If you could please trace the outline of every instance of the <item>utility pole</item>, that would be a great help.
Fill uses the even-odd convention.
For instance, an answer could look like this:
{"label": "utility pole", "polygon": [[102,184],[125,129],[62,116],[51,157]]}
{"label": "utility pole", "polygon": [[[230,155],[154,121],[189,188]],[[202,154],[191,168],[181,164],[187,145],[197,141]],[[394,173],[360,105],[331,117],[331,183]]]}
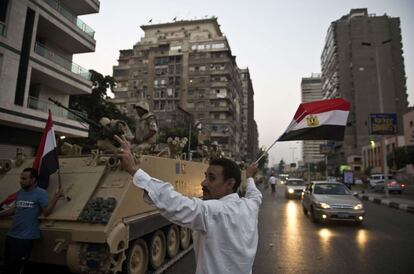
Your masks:
{"label": "utility pole", "polygon": [[[375,57],[377,81],[378,90],[379,104],[380,113],[384,113],[383,98],[382,81],[381,77],[379,61],[380,61],[378,49],[380,45],[376,44],[366,43],[362,43],[362,45],[367,46],[373,46],[375,51]],[[386,139],[385,135],[383,135],[381,140],[382,156],[382,164],[384,176],[384,181],[385,185],[387,185],[388,181],[388,171],[387,158],[386,143]],[[392,41],[393,40],[389,39],[384,41],[380,44],[384,45]],[[389,192],[387,187],[385,186],[385,196],[387,197],[389,196]]]}

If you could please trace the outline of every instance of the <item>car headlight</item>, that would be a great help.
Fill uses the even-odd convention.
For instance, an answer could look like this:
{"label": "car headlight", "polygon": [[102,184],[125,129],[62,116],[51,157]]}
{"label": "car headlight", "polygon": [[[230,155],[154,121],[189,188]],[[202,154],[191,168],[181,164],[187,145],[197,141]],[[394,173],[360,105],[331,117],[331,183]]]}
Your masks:
{"label": "car headlight", "polygon": [[289,188],[288,191],[289,194],[293,194],[294,193],[294,189]]}
{"label": "car headlight", "polygon": [[330,207],[330,205],[326,203],[320,202],[322,203],[317,203],[318,207],[325,209],[329,209]]}
{"label": "car headlight", "polygon": [[363,209],[363,204],[356,204],[358,205],[354,206],[354,210],[359,210]]}

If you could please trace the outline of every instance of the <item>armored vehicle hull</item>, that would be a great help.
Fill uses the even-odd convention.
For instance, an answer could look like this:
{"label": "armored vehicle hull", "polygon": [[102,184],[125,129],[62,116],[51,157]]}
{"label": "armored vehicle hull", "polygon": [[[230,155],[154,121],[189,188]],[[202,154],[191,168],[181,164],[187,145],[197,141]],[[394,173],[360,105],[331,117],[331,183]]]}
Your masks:
{"label": "armored vehicle hull", "polygon": [[[115,161],[109,160],[101,166],[89,158],[80,156],[76,157],[60,157],[60,165],[61,183],[67,199],[59,200],[52,214],[48,218],[40,217],[41,239],[36,241],[30,261],[49,264],[66,265],[73,273],[147,273],[148,269],[156,269],[162,266],[167,258],[174,258],[182,250],[190,246],[190,231],[170,223],[160,215],[157,209],[143,201],[143,191],[133,185],[131,176],[120,168]],[[152,176],[171,183],[178,192],[190,197],[198,197],[202,195],[201,184],[207,164],[149,156],[141,156],[139,166]],[[9,195],[20,188],[19,177],[22,170],[32,163],[27,160],[22,166],[13,168],[0,176],[0,200],[4,200]],[[5,235],[11,223],[11,217],[0,221],[0,254],[4,254],[3,250]],[[58,186],[58,177],[55,173],[50,179],[48,190],[50,197]]]}

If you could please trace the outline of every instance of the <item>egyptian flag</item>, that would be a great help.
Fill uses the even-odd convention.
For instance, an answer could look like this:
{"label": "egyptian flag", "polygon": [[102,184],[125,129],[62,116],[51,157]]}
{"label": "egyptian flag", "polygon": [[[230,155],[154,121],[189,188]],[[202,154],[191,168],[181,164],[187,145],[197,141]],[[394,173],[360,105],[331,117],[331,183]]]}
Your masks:
{"label": "egyptian flag", "polygon": [[37,151],[35,160],[33,164],[33,168],[37,169],[39,175],[38,186],[42,188],[47,189],[49,182],[49,176],[55,172],[59,169],[59,164],[57,154],[57,149],[55,135],[52,122],[52,116],[49,110],[49,116]]}
{"label": "egyptian flag", "polygon": [[335,99],[330,99],[306,103],[302,103],[297,110],[295,115],[287,130],[282,135],[277,141],[305,140],[328,140],[343,141],[345,129],[350,108],[350,103],[343,99],[337,98]]}

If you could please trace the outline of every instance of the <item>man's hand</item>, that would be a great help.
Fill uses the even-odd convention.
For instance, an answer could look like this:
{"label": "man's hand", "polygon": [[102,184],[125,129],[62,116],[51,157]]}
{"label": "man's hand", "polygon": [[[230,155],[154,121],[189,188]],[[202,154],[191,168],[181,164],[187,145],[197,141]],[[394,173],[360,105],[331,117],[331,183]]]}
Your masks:
{"label": "man's hand", "polygon": [[246,176],[247,178],[252,177],[254,177],[256,174],[258,169],[258,165],[256,164],[251,164],[251,165],[247,167],[246,172]]}
{"label": "man's hand", "polygon": [[124,135],[120,137],[116,135],[114,135],[114,139],[120,144],[120,148],[118,150],[118,156],[121,160],[122,168],[133,176],[137,170],[135,166],[135,161],[134,157],[131,152],[130,144]]}

